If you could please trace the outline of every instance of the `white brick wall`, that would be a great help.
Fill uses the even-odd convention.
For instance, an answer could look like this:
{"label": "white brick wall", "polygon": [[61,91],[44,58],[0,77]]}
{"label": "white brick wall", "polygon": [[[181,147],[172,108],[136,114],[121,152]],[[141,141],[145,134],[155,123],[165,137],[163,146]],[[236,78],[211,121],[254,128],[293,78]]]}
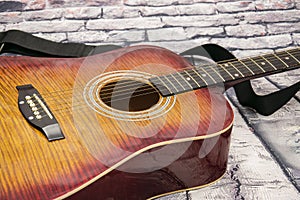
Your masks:
{"label": "white brick wall", "polygon": [[[0,30],[4,31],[12,29],[18,29],[37,34],[43,37],[59,41],[85,42],[90,44],[113,43],[124,45],[143,43],[167,44],[171,41],[181,41],[191,45],[197,43],[196,39],[206,42],[220,42],[225,48],[229,48],[233,51],[271,49],[280,48],[299,43],[300,12],[299,7],[299,0],[281,0],[277,1],[271,0],[264,1],[260,0],[249,1],[209,0],[169,0],[165,1],[155,0],[113,0],[106,1],[98,0],[90,0],[86,2],[79,0],[72,1],[68,0],[57,1],[53,0],[39,0],[33,1],[25,0],[19,1],[7,0],[0,3]],[[183,47],[175,44],[172,50],[177,51]],[[189,48],[194,46],[183,45]],[[244,42],[248,44],[240,44]]]}
{"label": "white brick wall", "polygon": [[[168,48],[176,52],[181,52],[189,48],[206,43],[216,43],[229,49],[237,56],[246,56],[269,52],[278,49],[283,49],[300,44],[300,0],[177,0],[58,0],[6,0],[0,2],[0,31],[15,29],[23,30],[44,38],[60,42],[82,42],[95,45],[106,44],[129,45],[146,44],[157,45]],[[277,173],[281,180],[274,179],[255,185],[257,180],[263,179],[268,173],[258,178],[255,173],[247,176],[248,172],[242,164],[247,159],[243,157],[252,146],[247,146],[248,150],[243,147],[243,154],[236,153],[237,158],[229,157],[231,167],[235,165],[234,161],[238,160],[241,165],[239,171],[244,171],[242,175],[231,169],[222,181],[201,193],[194,191],[187,193],[181,193],[161,199],[197,200],[204,195],[208,199],[250,199],[266,195],[272,199],[279,197],[285,197],[289,195],[291,199],[299,198],[300,182],[300,169],[287,168],[291,175],[287,179],[278,168]],[[299,80],[299,70],[292,73],[291,79],[286,79],[285,86],[296,80]],[[242,140],[249,136],[257,139],[252,132],[244,130],[245,134],[234,139]],[[259,162],[264,162],[265,156],[269,162],[272,158],[268,154],[264,149],[264,157],[258,158]],[[239,116],[236,123],[242,124],[245,129],[249,128]],[[295,105],[290,108],[286,121],[290,121],[288,117],[294,108],[296,111]],[[268,192],[260,188],[266,183]],[[281,155],[280,150],[276,150],[274,156]],[[276,183],[280,183],[280,191],[276,189]],[[234,143],[233,148],[240,148],[238,143]],[[296,187],[289,183],[289,179],[295,182]],[[240,178],[242,183],[237,183],[236,176]],[[290,131],[289,134],[297,135],[297,132]],[[249,138],[240,144],[249,143]],[[287,167],[284,162],[284,156],[283,161],[282,168]],[[273,161],[270,165],[279,167]],[[235,99],[231,91],[229,97]],[[246,168],[252,166],[250,161]],[[276,141],[281,145],[286,148],[280,141]],[[239,108],[243,113],[245,108]],[[230,173],[235,173],[233,179]],[[278,79],[270,78],[273,82]],[[276,121],[272,117],[269,121]],[[256,144],[262,148],[263,144]]]}

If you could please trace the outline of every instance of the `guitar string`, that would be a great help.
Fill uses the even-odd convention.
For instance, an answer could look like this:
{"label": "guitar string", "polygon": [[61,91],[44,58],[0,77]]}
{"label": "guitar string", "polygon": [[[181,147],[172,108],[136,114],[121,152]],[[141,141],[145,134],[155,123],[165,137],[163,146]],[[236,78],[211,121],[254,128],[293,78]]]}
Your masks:
{"label": "guitar string", "polygon": [[[79,109],[88,107],[88,105],[84,102],[81,101],[81,102],[74,105],[74,103],[71,108],[79,108]],[[145,94],[146,93],[140,93],[142,94],[134,95],[133,95],[128,98],[129,97],[115,99],[115,98],[114,96],[113,101],[119,101],[127,99],[128,100],[133,97],[144,96]],[[59,109],[52,109],[56,111],[62,110],[69,109],[71,109],[69,108],[61,108]],[[157,92],[147,92],[146,94],[152,94]],[[184,92],[192,91],[192,89],[188,90],[187,90]],[[101,98],[102,101],[105,101],[103,100],[105,99]],[[152,91],[154,90],[151,87]],[[296,66],[298,65],[293,65]],[[145,91],[147,91],[146,89]]]}
{"label": "guitar string", "polygon": [[[148,88],[150,88],[146,90],[142,90],[139,92],[143,92],[150,91],[151,88],[151,91],[153,91],[153,88],[149,85],[147,85]],[[119,101],[125,99],[129,99],[127,98],[121,98],[117,99],[115,95],[114,96],[113,100]],[[146,94],[144,93],[136,95],[134,95],[130,97],[135,97],[144,95]],[[155,93],[157,92],[151,92],[149,93],[150,92],[146,93],[147,94]],[[125,95],[122,91],[122,96],[126,95],[126,92]],[[279,52],[281,53],[285,53],[286,55],[286,52]],[[104,98],[100,98],[103,100],[106,98]],[[57,99],[55,99],[55,100],[57,104]],[[110,97],[109,97],[106,99],[110,99]],[[48,102],[52,100],[47,100]],[[279,59],[275,59],[273,60],[277,60]],[[291,49],[294,50],[296,49]],[[296,61],[295,58],[294,60]],[[298,53],[297,51],[296,53]],[[269,53],[268,55],[270,55]],[[271,55],[273,55],[272,53]],[[224,62],[223,60],[222,62]],[[293,67],[292,65],[291,67]],[[187,67],[186,69],[188,69]],[[131,92],[130,94],[132,94]]]}
{"label": "guitar string", "polygon": [[[251,57],[239,59],[228,59],[231,60],[233,60],[233,65],[236,65],[236,63],[241,64],[240,60],[241,61],[242,60],[245,62],[244,63],[249,65],[251,63],[252,65],[256,65],[251,59],[253,59],[260,57],[261,56],[257,56],[255,57]],[[203,68],[207,67],[206,68],[205,71],[209,72],[207,73],[217,74],[212,70],[214,69],[209,69],[212,67],[205,64],[201,64],[203,65],[194,66],[190,66],[185,68],[179,69],[181,70],[176,73],[180,73],[180,71],[183,71],[186,69]],[[217,62],[216,65],[221,69],[217,69],[217,71],[225,71],[222,66],[218,66],[224,64],[229,63],[228,60],[227,61],[225,61]],[[234,66],[236,67],[245,75],[247,70],[249,73],[249,70],[245,69],[245,67],[240,68],[242,67]],[[130,85],[123,83],[125,86],[126,87],[132,87],[137,86],[141,83],[135,84],[135,83]],[[235,74],[236,72],[236,70],[232,67],[228,68],[227,66],[225,70],[230,71],[234,70]],[[258,69],[256,66],[257,70],[253,69],[255,73],[263,73],[263,71]],[[285,53],[283,54],[288,54],[287,51],[297,50],[295,49],[285,51],[276,53],[276,54]],[[267,59],[270,61],[281,61],[277,58],[275,59]],[[121,85],[123,84],[118,84],[118,88],[121,89]],[[103,92],[106,90],[110,90],[110,88],[106,88],[108,89],[104,89]],[[63,92],[63,93],[67,91],[73,91],[71,90],[67,90],[65,91],[60,91]],[[265,54],[271,56],[275,54]],[[245,61],[244,60],[249,59],[251,60],[248,61]],[[55,93],[60,92],[58,91],[54,92],[52,92]],[[259,58],[259,59],[263,60],[263,58]],[[52,94],[52,93],[48,93],[48,94]],[[219,75],[221,75],[220,72]],[[230,74],[232,75],[231,72]],[[297,51],[296,53],[298,53]],[[289,57],[291,57],[290,55]],[[221,62],[222,64],[220,64]],[[233,78],[232,80],[234,80]]]}
{"label": "guitar string", "polygon": [[[122,89],[122,85],[126,85],[124,87],[128,88],[129,87],[136,87],[140,86],[141,83],[139,82],[138,84],[134,83],[129,85],[126,83],[120,83],[116,85],[118,85],[118,89]],[[202,65],[194,66],[198,68],[201,67],[206,67],[205,71],[209,72],[208,73],[220,75],[223,76],[219,73],[215,73],[217,72],[212,73],[214,69],[210,69],[211,67],[204,64],[204,65],[200,66]],[[253,59],[257,58],[255,57],[249,57],[249,58],[237,59],[232,59],[230,60],[234,60],[235,63],[239,63],[240,65],[240,60],[244,60],[252,58]],[[241,68],[237,66],[234,67],[236,67],[240,70],[242,74],[245,74],[245,72],[250,70],[245,70],[245,67]],[[260,69],[259,71],[258,67],[256,70],[252,69],[255,74],[263,73],[265,72]],[[251,62],[251,65],[257,65],[252,61],[251,60],[247,62],[245,60],[244,63],[249,65]],[[103,92],[111,90],[111,88],[115,88],[111,86],[106,89],[100,90]],[[193,65],[192,67],[190,67],[182,68],[182,71],[184,71],[184,69],[194,69]],[[151,87],[152,90],[152,88],[151,86],[147,84],[147,85],[139,88],[147,88]],[[234,70],[234,68],[232,67],[230,68],[226,67],[227,71]],[[118,90],[122,92],[122,93],[132,89],[127,89],[123,90]],[[278,61],[281,61],[277,58],[272,60],[268,59],[271,62],[275,60]],[[216,64],[219,68],[220,63],[227,64],[222,62],[225,62],[223,61]],[[280,53],[289,54],[285,51],[283,52],[278,52]],[[199,78],[197,75],[197,77],[193,76],[193,78]],[[271,56],[274,54],[266,54]],[[67,92],[65,91],[60,91],[64,93]],[[127,82],[132,82],[132,80],[131,80]],[[263,58],[259,58],[262,60],[263,60]],[[72,90],[67,90],[67,91],[71,91]],[[293,59],[297,62],[294,58]],[[180,70],[179,72],[176,73],[180,73]],[[296,49],[291,49],[294,50]],[[235,72],[236,74],[236,69]],[[236,79],[231,79],[234,80]],[[50,94],[52,93],[47,93]],[[289,51],[291,51],[290,49]],[[296,53],[298,53],[297,51]],[[278,54],[277,52],[276,54]],[[290,55],[289,57],[291,57]],[[242,72],[243,70],[244,72]],[[228,79],[227,81],[229,81]],[[146,89],[145,91],[147,91]]]}
{"label": "guitar string", "polygon": [[[72,108],[79,108],[85,107],[89,106],[85,103],[84,103],[81,101],[80,103],[74,104],[73,103]],[[60,105],[65,105],[68,103],[64,102],[60,102],[60,104],[57,104],[57,102],[56,102],[56,106],[60,107]],[[128,99],[129,98],[119,98],[117,99],[113,99],[114,102],[114,100],[117,101]],[[141,94],[130,96],[133,97],[144,96],[145,94],[143,93]],[[59,110],[63,110],[67,108],[59,108],[57,109],[52,109],[56,111]],[[155,93],[157,92],[147,92],[147,94],[150,94]],[[101,100],[103,100],[102,98]]]}
{"label": "guitar string", "polygon": [[[119,101],[125,99],[129,99],[127,98],[122,98],[116,99],[114,95],[114,100]],[[141,94],[130,96],[133,97],[141,96],[146,95],[144,93]],[[156,93],[157,92],[149,92],[151,93],[147,92],[146,94]],[[73,105],[74,107],[78,106],[82,106],[80,105]],[[153,89],[150,85],[151,90],[153,91]],[[146,91],[150,91],[148,90],[144,90],[144,92]],[[106,98],[101,98],[103,100]],[[55,110],[59,110],[61,109],[57,109]],[[56,102],[57,104],[57,99]],[[293,67],[292,65],[291,67]],[[140,92],[142,92],[141,90]],[[124,95],[123,93],[122,95]],[[64,102],[63,104],[65,104]]]}
{"label": "guitar string", "polygon": [[[130,87],[130,89],[120,90],[118,91],[121,91],[117,93],[122,93],[121,97],[122,96],[124,95],[124,91],[125,92],[130,90],[131,91],[132,91],[131,87],[137,87],[141,85],[140,81],[138,84],[131,84],[129,85],[125,83],[117,84],[118,85],[118,89],[121,89],[125,87],[127,88]],[[147,84],[142,87],[138,87],[140,88],[138,89],[147,88],[146,90],[141,90],[138,92],[149,91],[154,89],[149,85]],[[111,89],[115,87],[109,87],[110,88],[101,90],[103,93],[107,91],[111,91],[113,90]],[[208,69],[205,71],[212,72],[212,68],[211,70]],[[194,69],[192,68],[184,68],[187,69]],[[192,76],[193,78],[197,78],[193,75]],[[260,71],[260,73],[263,73],[263,71]],[[291,66],[289,67],[295,67],[293,66],[289,65]],[[207,67],[209,66],[205,66],[203,67]],[[124,87],[121,85],[125,85]],[[247,64],[246,62],[243,63]],[[252,62],[251,62],[252,64],[254,63]],[[114,94],[116,94],[115,91]],[[296,59],[295,61],[297,62]],[[232,80],[234,80],[233,78]],[[131,82],[130,80],[129,82]],[[278,59],[277,60],[278,62]],[[126,92],[125,94],[126,95]]]}

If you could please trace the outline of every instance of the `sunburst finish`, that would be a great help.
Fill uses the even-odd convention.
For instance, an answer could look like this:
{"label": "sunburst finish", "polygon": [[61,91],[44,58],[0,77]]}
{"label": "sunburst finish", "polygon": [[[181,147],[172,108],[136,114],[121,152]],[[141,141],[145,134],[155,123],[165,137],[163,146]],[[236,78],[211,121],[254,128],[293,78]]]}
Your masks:
{"label": "sunburst finish", "polygon": [[[218,179],[225,173],[233,118],[233,112],[223,95],[217,88],[203,89],[189,92],[166,98],[160,97],[160,104],[156,103],[150,108],[134,111],[119,110],[101,102],[101,99],[95,102],[100,109],[105,108],[113,114],[106,114],[97,111],[89,105],[87,86],[93,79],[98,80],[97,76],[120,73],[143,74],[154,76],[167,74],[190,66],[188,62],[178,55],[162,48],[145,46],[122,49],[107,53],[78,59],[56,58],[8,57],[0,57],[0,115],[1,167],[0,192],[1,199],[81,199],[85,197],[96,199],[144,199],[163,194],[206,185]],[[66,139],[48,142],[42,133],[29,125],[20,112],[17,103],[18,96],[16,85],[32,84],[40,93],[58,121]],[[98,95],[91,90],[92,99]],[[97,87],[101,88],[105,83],[99,82]]]}

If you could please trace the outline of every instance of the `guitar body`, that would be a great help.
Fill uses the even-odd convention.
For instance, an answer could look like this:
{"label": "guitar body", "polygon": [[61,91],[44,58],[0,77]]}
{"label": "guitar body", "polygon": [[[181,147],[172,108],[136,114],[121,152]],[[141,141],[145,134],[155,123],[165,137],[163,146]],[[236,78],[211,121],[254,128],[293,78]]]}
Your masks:
{"label": "guitar body", "polygon": [[[222,177],[226,170],[233,118],[233,111],[222,94],[223,90],[218,87],[202,89],[184,93],[169,97],[161,97],[148,81],[150,77],[171,73],[191,66],[185,59],[165,49],[149,46],[135,46],[83,58],[36,58],[19,56],[15,57],[0,57],[0,115],[1,119],[0,132],[1,157],[0,162],[0,195],[1,199],[84,199],[145,199],[189,189],[202,187],[215,181]],[[58,122],[65,138],[49,142],[41,131],[32,126],[25,120],[18,107],[18,93],[16,86],[32,84],[39,92]]]}

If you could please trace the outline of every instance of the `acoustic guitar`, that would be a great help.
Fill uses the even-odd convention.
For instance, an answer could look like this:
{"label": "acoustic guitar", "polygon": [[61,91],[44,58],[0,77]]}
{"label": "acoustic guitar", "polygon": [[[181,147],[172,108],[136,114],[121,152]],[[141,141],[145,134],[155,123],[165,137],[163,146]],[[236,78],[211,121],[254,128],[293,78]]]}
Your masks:
{"label": "acoustic guitar", "polygon": [[296,48],[276,53],[241,59],[229,59],[223,56],[229,52],[212,44],[211,49],[216,48],[218,55],[223,61],[215,63],[209,62],[199,66],[193,66],[184,58],[166,49],[152,46],[133,46],[82,58],[43,58],[20,56],[0,56],[0,63],[0,139],[1,143],[0,176],[0,200],[17,199],[123,199],[151,199],[176,192],[204,187],[220,179],[226,171],[232,126],[234,117],[232,109],[223,95],[225,89],[243,81],[300,67],[300,49]]}

